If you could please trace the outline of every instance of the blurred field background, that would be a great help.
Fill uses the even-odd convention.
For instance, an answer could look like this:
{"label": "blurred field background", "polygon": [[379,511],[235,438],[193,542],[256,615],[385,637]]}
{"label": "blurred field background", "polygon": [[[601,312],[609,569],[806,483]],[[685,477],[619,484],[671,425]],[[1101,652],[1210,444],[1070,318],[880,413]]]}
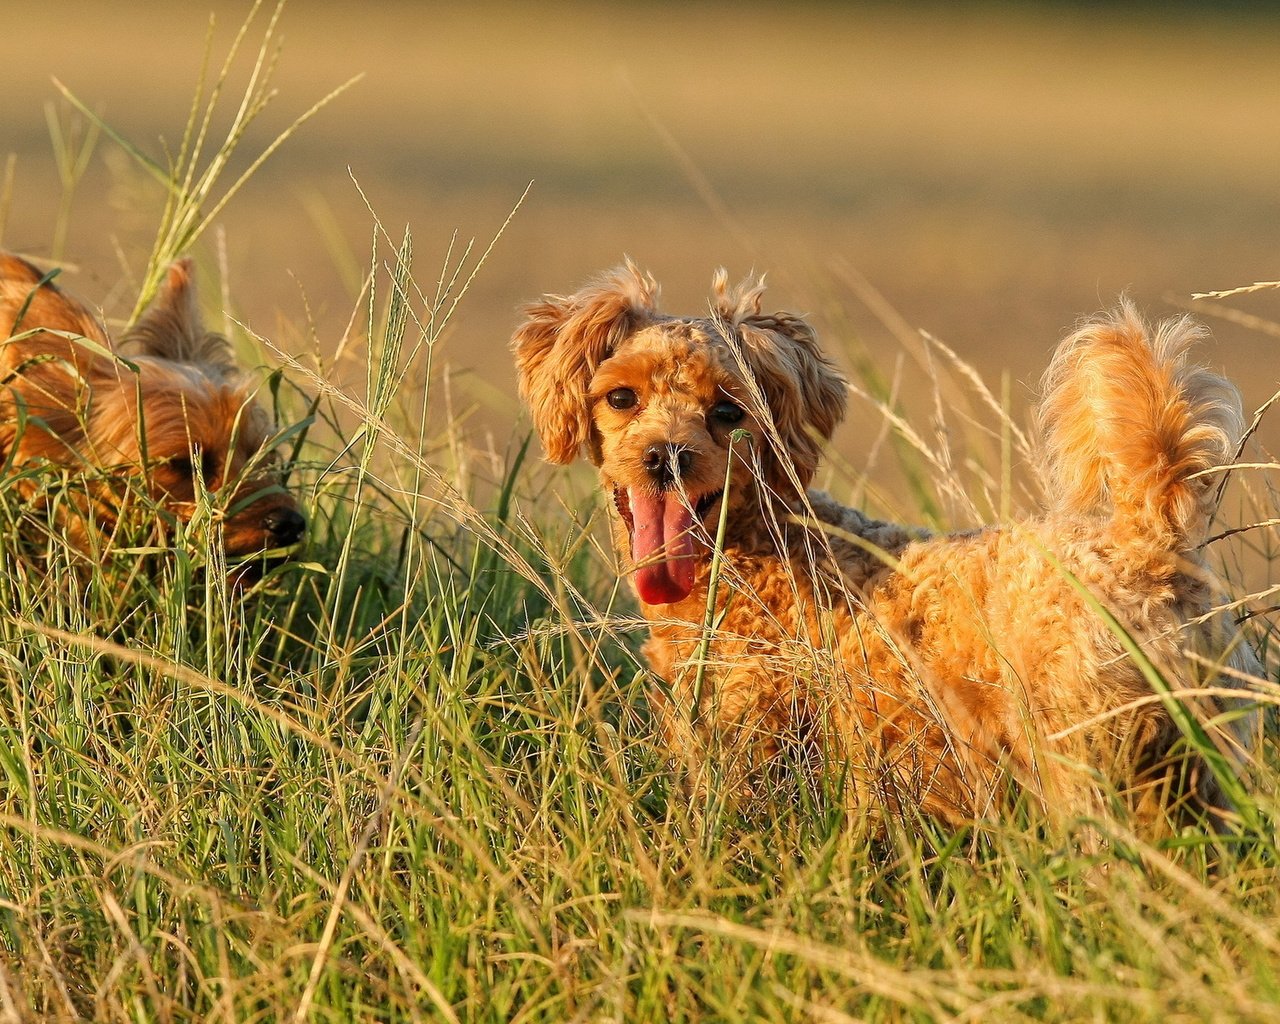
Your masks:
{"label": "blurred field background", "polygon": [[[515,414],[513,376],[505,348],[518,304],[544,291],[567,291],[628,253],[658,276],[673,311],[700,309],[713,267],[768,271],[776,304],[811,313],[835,349],[855,340],[891,363],[900,347],[856,280],[867,280],[906,325],[940,337],[994,381],[1008,368],[1020,403],[1064,328],[1127,291],[1154,314],[1198,292],[1280,277],[1280,24],[1261,9],[1228,14],[1173,8],[1040,5],[297,3],[285,10],[278,98],[245,147],[254,152],[299,112],[351,75],[365,76],[271,158],[222,216],[233,314],[289,352],[332,351],[348,322],[368,255],[373,219],[352,178],[388,228],[413,227],[420,280],[441,264],[453,236],[486,245],[532,180],[532,192],[476,281],[441,355],[466,384],[457,408],[505,446]],[[0,156],[15,154],[4,246],[73,264],[64,282],[118,316],[131,308],[130,271],[145,257],[161,198],[111,141],[99,139],[68,210],[63,252],[52,252],[62,192],[45,110],[58,96],[53,76],[155,158],[176,145],[197,80],[206,31],[206,4],[65,2],[54,17],[6,18]],[[1209,355],[1242,384],[1248,409],[1264,401],[1277,382],[1273,335],[1214,320],[1220,343]],[[216,2],[215,55],[223,53],[248,5]],[[1280,317],[1275,291],[1232,300],[1233,307],[1272,322]],[[857,417],[841,444],[856,457],[862,434]]]}

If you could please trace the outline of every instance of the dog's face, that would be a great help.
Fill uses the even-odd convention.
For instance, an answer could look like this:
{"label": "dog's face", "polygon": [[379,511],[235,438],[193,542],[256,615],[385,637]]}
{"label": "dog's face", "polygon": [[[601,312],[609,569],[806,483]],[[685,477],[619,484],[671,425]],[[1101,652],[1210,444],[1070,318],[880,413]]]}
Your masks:
{"label": "dog's face", "polygon": [[683,601],[696,586],[698,571],[709,556],[723,508],[731,532],[757,528],[765,501],[789,502],[804,490],[815,471],[819,450],[844,413],[845,382],[820,352],[809,325],[788,314],[761,315],[761,286],[753,281],[729,290],[722,272],[715,280],[712,309],[706,318],[670,318],[656,312],[656,284],[629,264],[572,297],[549,296],[527,309],[528,318],[513,340],[522,389],[549,458],[564,464],[583,450],[597,467],[616,511],[614,540],[632,572],[638,596],[648,605]]}
{"label": "dog's face", "polygon": [[301,539],[306,524],[294,498],[282,487],[278,456],[266,447],[273,434],[271,419],[256,399],[252,385],[214,369],[144,356],[132,360],[138,372],[111,367],[107,374],[90,379],[92,391],[82,449],[94,465],[117,477],[141,477],[152,499],[183,522],[190,520],[199,507],[200,491],[206,492],[220,526],[226,554],[234,559],[291,546]]}
{"label": "dog's face", "polygon": [[[44,459],[71,467],[98,470],[89,491],[96,523],[112,524],[118,505],[139,483],[162,510],[185,523],[196,514],[203,489],[220,524],[226,554],[234,560],[289,547],[301,540],[306,524],[294,498],[283,488],[278,457],[267,447],[273,433],[271,418],[257,400],[255,387],[236,370],[226,340],[205,330],[200,322],[189,260],[172,266],[157,298],[115,349],[120,360],[105,351],[111,345],[94,316],[49,284],[35,288],[39,274],[23,262],[5,256],[0,291],[12,336],[2,355],[9,389],[3,405],[22,409],[27,421],[20,430],[9,429],[16,462]],[[16,325],[13,305],[19,298],[27,304]]]}
{"label": "dog's face", "polygon": [[653,605],[681,601],[693,588],[697,571],[715,535],[722,505],[739,522],[738,511],[754,499],[756,478],[751,441],[762,436],[762,424],[751,412],[746,383],[733,363],[732,353],[710,324],[674,321],[647,326],[627,339],[594,373],[587,390],[593,454],[618,514],[617,524],[635,569],[633,580],[641,600]]}

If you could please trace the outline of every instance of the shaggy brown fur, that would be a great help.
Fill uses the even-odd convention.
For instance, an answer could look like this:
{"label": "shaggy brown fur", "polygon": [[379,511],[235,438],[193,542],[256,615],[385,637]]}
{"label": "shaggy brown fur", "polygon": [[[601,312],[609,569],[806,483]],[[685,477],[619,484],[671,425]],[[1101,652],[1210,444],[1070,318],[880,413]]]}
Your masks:
{"label": "shaggy brown fur", "polygon": [[148,492],[160,507],[187,521],[197,508],[197,488],[207,489],[221,515],[221,531],[227,555],[239,559],[295,544],[306,525],[294,499],[280,486],[278,469],[264,447],[273,432],[269,416],[255,401],[253,385],[236,371],[229,345],[201,325],[189,259],[174,263],[155,302],[115,346],[95,315],[47,281],[38,269],[16,256],[0,254],[0,431],[0,457],[13,467],[43,461],[77,470],[91,470],[87,504],[66,525],[73,539],[83,543],[88,529],[111,530],[131,489],[117,485],[124,478],[143,474]]}
{"label": "shaggy brown fur", "polygon": [[[732,289],[718,273],[709,316],[682,319],[659,314],[655,281],[628,264],[572,296],[549,296],[530,306],[513,342],[521,387],[549,459],[566,464],[583,451],[597,467],[612,505],[614,542],[652,628],[644,653],[662,682],[653,692],[665,739],[674,753],[696,768],[714,751],[745,772],[774,757],[789,738],[811,737],[873,816],[906,805],[955,823],[983,816],[1013,791],[1032,794],[1053,811],[1086,810],[1106,778],[1152,820],[1183,797],[1220,809],[1226,800],[1205,766],[1177,754],[1180,730],[1082,590],[1111,611],[1176,687],[1231,686],[1235,677],[1191,676],[1188,645],[1246,675],[1259,672],[1254,654],[1210,609],[1214,584],[1196,548],[1213,505],[1214,467],[1228,461],[1242,425],[1239,399],[1228,381],[1185,360],[1201,330],[1184,319],[1164,324],[1152,336],[1128,303],[1063,341],[1046,375],[1040,411],[1043,460],[1053,487],[1053,505],[1040,517],[944,538],[869,518],[808,487],[824,444],[845,412],[847,387],[804,321],[787,313],[763,314],[758,281]],[[701,682],[697,668],[711,585],[713,539],[723,514],[725,531],[712,634]],[[1248,731],[1237,716],[1209,727],[1224,748],[1240,756]],[[1188,699],[1206,721],[1222,711],[1211,698]]]}

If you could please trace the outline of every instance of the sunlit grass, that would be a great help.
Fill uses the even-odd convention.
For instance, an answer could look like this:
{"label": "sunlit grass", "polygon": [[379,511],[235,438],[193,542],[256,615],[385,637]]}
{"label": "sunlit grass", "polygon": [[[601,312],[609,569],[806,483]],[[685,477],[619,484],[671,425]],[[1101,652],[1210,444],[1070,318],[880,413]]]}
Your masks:
{"label": "sunlit grass", "polygon": [[[284,422],[312,418],[290,477],[311,522],[306,549],[251,590],[228,588],[216,568],[214,518],[163,548],[148,544],[145,522],[99,558],[68,546],[48,508],[77,483],[36,470],[0,483],[0,812],[0,1021],[989,1021],[1246,1021],[1280,1017],[1280,895],[1272,824],[1278,779],[1271,746],[1251,765],[1241,834],[1225,842],[1194,828],[1157,846],[1132,833],[1122,812],[1052,828],[1032,807],[954,834],[926,821],[892,819],[880,835],[842,801],[836,783],[797,771],[750,802],[690,801],[656,743],[632,606],[613,573],[589,480],[536,466],[526,436],[495,452],[455,427],[437,349],[448,320],[467,317],[467,285],[483,268],[484,250],[457,246],[440,268],[416,262],[412,235],[374,225],[363,294],[346,343],[367,369],[362,388],[336,388],[326,364],[291,361],[276,401]],[[1028,444],[1005,388],[987,388],[945,347],[929,342],[908,357],[923,362],[937,398],[926,410],[904,408],[892,383],[867,372],[857,386],[884,412],[884,460],[904,465],[917,504],[894,512],[940,525],[1001,517],[1026,506],[1037,488],[1013,470]],[[1214,557],[1228,565],[1275,565],[1274,525],[1215,541]],[[1226,506],[1246,524],[1277,519],[1264,477],[1243,470]],[[852,493],[853,468],[829,482]],[[30,500],[32,476],[44,486],[45,504]]]}
{"label": "sunlit grass", "polygon": [[[590,523],[576,523],[552,498],[559,484],[515,447],[507,462],[479,456],[464,472],[439,460],[450,448],[412,425],[433,420],[429,408],[399,422],[384,406],[390,382],[421,365],[429,339],[404,245],[378,247],[368,396],[325,394],[293,485],[307,497],[314,534],[299,564],[279,570],[256,594],[231,592],[182,550],[86,564],[5,491],[6,536],[44,539],[6,545],[1,656],[4,787],[0,862],[4,989],[30,1020],[844,1020],[1263,1020],[1275,1015],[1280,954],[1272,923],[1280,910],[1271,833],[1255,831],[1225,846],[1193,831],[1158,848],[1129,833],[1122,816],[1055,832],[1028,810],[958,835],[912,820],[875,839],[822,783],[766,792],[748,808],[688,804],[655,743],[629,617]],[[1256,766],[1256,830],[1274,814],[1275,770]],[[325,429],[355,409],[366,417],[353,435]],[[461,475],[478,481],[468,492],[450,484]]]}

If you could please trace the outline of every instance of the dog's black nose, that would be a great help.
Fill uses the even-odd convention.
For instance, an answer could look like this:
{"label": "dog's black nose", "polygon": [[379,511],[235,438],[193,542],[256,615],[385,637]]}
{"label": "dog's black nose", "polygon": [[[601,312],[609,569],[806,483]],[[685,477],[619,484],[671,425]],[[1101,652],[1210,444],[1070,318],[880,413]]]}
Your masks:
{"label": "dog's black nose", "polygon": [[654,443],[645,449],[642,459],[642,464],[651,477],[662,486],[668,486],[689,473],[693,462],[693,453],[688,449],[675,445]]}
{"label": "dog's black nose", "polygon": [[294,543],[302,537],[306,527],[306,520],[299,512],[291,508],[279,508],[271,511],[264,517],[262,524],[265,530],[270,534],[273,541],[280,546],[286,546]]}

